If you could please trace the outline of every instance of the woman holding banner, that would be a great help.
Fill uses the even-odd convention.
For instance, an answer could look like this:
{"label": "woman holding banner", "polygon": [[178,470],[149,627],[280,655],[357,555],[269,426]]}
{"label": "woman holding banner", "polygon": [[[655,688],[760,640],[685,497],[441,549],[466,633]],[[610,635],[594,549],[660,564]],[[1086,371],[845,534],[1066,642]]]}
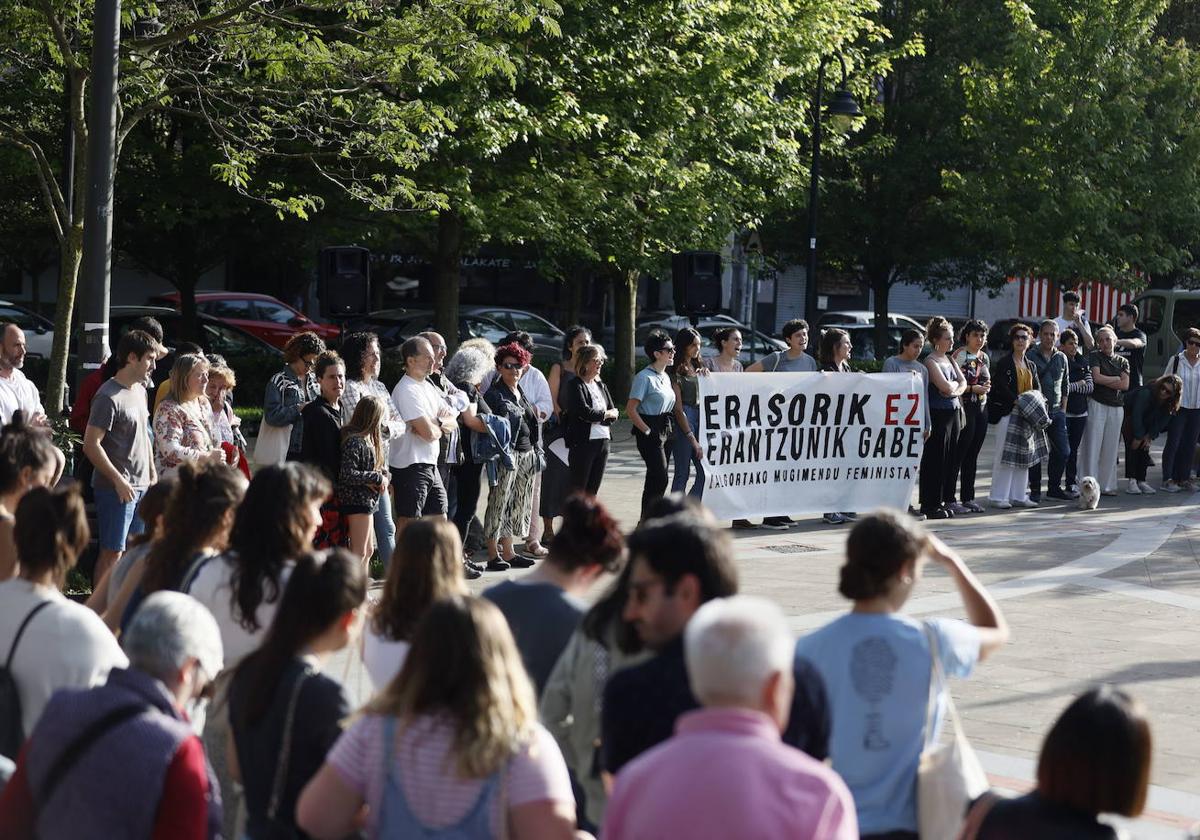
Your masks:
{"label": "woman holding banner", "polygon": [[954,502],[956,478],[953,462],[961,430],[962,405],[960,398],[967,388],[965,378],[957,364],[949,355],[953,342],[953,331],[949,322],[940,316],[929,320],[926,333],[933,350],[924,362],[929,373],[928,395],[930,411],[930,435],[926,441],[919,472],[919,488],[920,510],[928,519],[949,519],[959,512],[966,513],[968,509]]}
{"label": "woman holding banner", "polygon": [[699,427],[699,380],[709,372],[701,360],[701,335],[694,327],[684,327],[675,335],[676,361],[668,370],[672,380],[675,400],[674,417],[676,429],[673,439],[672,457],[675,469],[671,492],[686,492],[691,467],[695,467],[695,479],[689,495],[700,501],[703,495],[705,479],[703,463],[703,451],[696,437]]}
{"label": "woman holding banner", "polygon": [[669,336],[660,330],[653,330],[647,337],[644,350],[651,363],[635,375],[625,412],[632,422],[638,450],[647,467],[641,507],[643,519],[651,503],[664,495],[668,484],[667,464],[672,414],[675,404],[674,390],[666,369],[674,360],[675,347]]}
{"label": "woman holding banner", "polygon": [[[852,373],[849,361],[852,345],[849,333],[842,329],[829,328],[821,336],[819,346],[819,361],[821,371],[832,373]],[[855,521],[857,515],[852,512],[830,512],[823,514],[823,521],[827,524],[842,524]]]}

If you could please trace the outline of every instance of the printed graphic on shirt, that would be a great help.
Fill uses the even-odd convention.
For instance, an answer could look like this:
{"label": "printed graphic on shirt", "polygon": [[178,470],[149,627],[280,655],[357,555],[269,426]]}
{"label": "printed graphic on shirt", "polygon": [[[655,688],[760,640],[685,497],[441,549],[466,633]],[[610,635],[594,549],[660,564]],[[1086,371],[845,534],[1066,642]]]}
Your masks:
{"label": "printed graphic on shirt", "polygon": [[882,728],[882,717],[878,705],[893,692],[898,657],[891,645],[885,638],[873,635],[857,643],[852,650],[850,671],[854,689],[858,695],[871,706],[866,716],[863,743],[864,750],[881,751],[889,749],[891,745],[884,735]]}

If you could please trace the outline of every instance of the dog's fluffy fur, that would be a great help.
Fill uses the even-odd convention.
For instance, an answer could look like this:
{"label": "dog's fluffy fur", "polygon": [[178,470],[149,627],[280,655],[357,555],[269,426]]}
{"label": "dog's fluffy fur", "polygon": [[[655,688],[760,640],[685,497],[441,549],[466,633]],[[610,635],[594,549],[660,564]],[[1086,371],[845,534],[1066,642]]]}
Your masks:
{"label": "dog's fluffy fur", "polygon": [[1096,510],[1098,506],[1101,494],[1097,480],[1091,476],[1087,476],[1082,479],[1079,484],[1079,506],[1081,510]]}

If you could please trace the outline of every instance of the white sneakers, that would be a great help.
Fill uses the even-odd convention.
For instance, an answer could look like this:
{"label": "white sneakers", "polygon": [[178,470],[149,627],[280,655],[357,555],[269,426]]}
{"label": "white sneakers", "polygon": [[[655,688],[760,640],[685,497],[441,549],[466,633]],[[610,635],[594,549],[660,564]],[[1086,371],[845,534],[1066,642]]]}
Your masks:
{"label": "white sneakers", "polygon": [[[1125,493],[1132,495],[1140,495],[1142,494],[1151,495],[1157,492],[1151,485],[1144,481],[1138,481],[1134,479],[1128,479],[1128,485]],[[1178,492],[1169,490],[1166,492]]]}
{"label": "white sneakers", "polygon": [[1139,481],[1137,484],[1142,493],[1149,495],[1156,494],[1156,489],[1148,483],[1144,481]]}
{"label": "white sneakers", "polygon": [[1175,493],[1179,493],[1181,489],[1175,481],[1171,480],[1167,480],[1161,487],[1164,492],[1173,494]]}
{"label": "white sneakers", "polygon": [[1138,482],[1134,479],[1129,479],[1126,493],[1132,495],[1139,495],[1143,492],[1140,488]]}

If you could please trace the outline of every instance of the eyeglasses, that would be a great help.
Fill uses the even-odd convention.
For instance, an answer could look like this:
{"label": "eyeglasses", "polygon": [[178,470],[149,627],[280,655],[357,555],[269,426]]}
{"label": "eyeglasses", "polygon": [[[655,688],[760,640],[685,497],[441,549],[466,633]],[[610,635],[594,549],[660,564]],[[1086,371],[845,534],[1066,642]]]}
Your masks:
{"label": "eyeglasses", "polygon": [[658,352],[674,353],[676,349],[674,346],[665,346]]}
{"label": "eyeglasses", "polygon": [[520,370],[523,366],[518,362],[510,362],[501,364],[501,368],[507,370]]}

